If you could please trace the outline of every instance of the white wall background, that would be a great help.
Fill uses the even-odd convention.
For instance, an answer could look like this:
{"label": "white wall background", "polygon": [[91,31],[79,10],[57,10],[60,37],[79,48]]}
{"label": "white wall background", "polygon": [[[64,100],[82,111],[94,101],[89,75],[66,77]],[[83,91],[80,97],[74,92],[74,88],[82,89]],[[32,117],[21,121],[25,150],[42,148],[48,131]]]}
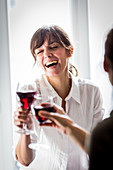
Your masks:
{"label": "white wall background", "polygon": [[90,78],[90,70],[89,53],[89,38],[88,21],[88,4],[87,0],[70,0],[71,8],[71,14],[70,18],[72,21],[72,32],[74,44],[75,51],[74,52],[74,58],[73,56],[72,60],[75,66],[77,66],[79,72],[79,76],[83,77],[84,78]]}
{"label": "white wall background", "polygon": [[10,66],[9,47],[8,26],[8,19],[7,4],[7,0],[0,0],[0,170],[13,170],[14,168],[14,163],[12,155],[12,118],[11,99],[11,93],[10,74]]}
{"label": "white wall background", "polygon": [[112,23],[113,25],[113,0],[90,0],[88,1],[89,11],[89,31],[90,57],[90,71],[91,79],[98,84],[101,90],[103,97],[104,101],[104,105],[106,109],[106,115],[108,114],[111,109],[111,108],[113,105],[111,102],[111,101],[113,102],[111,99],[111,93],[112,89],[108,79],[107,73],[104,72],[103,67],[103,63],[102,65],[103,60],[103,56],[104,52],[103,48],[103,42],[105,35],[105,33],[111,25]]}

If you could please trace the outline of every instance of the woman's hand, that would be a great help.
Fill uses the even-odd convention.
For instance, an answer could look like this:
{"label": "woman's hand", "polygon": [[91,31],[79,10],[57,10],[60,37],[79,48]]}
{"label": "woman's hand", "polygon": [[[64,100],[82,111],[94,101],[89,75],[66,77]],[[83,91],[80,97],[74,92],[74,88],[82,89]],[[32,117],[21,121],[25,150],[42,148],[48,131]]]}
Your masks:
{"label": "woman's hand", "polygon": [[22,107],[18,107],[16,111],[14,113],[14,123],[17,127],[22,128],[23,127],[23,123],[26,124],[27,124],[27,128],[30,129],[32,129],[32,121],[31,114],[30,110],[26,109],[25,109]]}
{"label": "woman's hand", "polygon": [[65,112],[62,107],[57,106],[59,105],[54,104],[53,107],[55,111],[56,112],[50,112],[44,111],[44,110],[39,112],[39,116],[46,118],[52,121],[50,122],[52,123],[46,123],[40,126],[49,126],[57,128],[59,130],[65,134],[67,133],[66,129],[69,128],[70,125],[74,123]]}

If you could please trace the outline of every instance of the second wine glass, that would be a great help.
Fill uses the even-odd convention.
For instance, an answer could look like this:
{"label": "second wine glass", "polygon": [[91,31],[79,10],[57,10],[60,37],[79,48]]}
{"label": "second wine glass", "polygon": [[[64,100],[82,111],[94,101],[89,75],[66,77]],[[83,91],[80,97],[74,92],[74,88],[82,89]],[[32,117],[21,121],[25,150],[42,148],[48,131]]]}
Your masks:
{"label": "second wine glass", "polygon": [[[39,132],[38,130],[38,134],[39,135],[35,134],[37,136],[37,141],[36,143],[32,142],[33,143],[29,144],[29,148],[36,150],[37,150],[37,148],[47,149],[50,147],[46,144],[42,144],[40,140],[40,136],[41,126],[39,125],[43,124],[48,121],[46,118],[40,117],[38,113],[39,113],[40,110],[46,110],[44,111],[54,112],[53,103],[53,98],[52,96],[36,95],[35,97],[36,99],[32,105],[32,113],[35,119],[38,123],[39,127],[38,125]],[[34,132],[35,133],[35,129]]]}

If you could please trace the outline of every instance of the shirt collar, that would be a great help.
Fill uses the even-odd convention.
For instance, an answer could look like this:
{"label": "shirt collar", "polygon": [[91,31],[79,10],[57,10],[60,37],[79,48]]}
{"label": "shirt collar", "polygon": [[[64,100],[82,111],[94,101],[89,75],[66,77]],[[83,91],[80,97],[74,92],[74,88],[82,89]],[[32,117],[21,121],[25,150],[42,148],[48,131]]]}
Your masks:
{"label": "shirt collar", "polygon": [[75,76],[71,75],[72,81],[72,86],[69,94],[66,98],[66,100],[68,100],[72,97],[76,102],[80,104],[81,103],[80,100],[80,91],[79,86],[78,77],[73,77]]}
{"label": "shirt collar", "polygon": [[[78,78],[73,76],[74,75],[71,75],[72,81],[72,86],[70,91],[68,95],[65,100],[68,100],[72,97],[76,102],[80,104],[81,103],[80,100],[80,92]],[[53,98],[57,96],[58,98],[58,95],[56,91],[54,89],[50,84],[47,79],[45,75],[43,75],[40,82],[42,83],[40,83],[41,93],[45,95],[49,95],[53,96]]]}

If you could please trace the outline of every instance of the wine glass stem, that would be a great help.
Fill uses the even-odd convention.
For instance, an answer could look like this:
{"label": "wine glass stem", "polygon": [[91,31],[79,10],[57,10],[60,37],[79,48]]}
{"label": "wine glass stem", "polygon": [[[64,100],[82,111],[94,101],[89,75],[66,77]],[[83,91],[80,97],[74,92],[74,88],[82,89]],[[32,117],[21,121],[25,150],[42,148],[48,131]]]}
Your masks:
{"label": "wine glass stem", "polygon": [[27,124],[23,123],[23,129],[26,130],[27,130]]}
{"label": "wine glass stem", "polygon": [[38,135],[37,142],[40,143],[41,142],[40,138],[41,128],[39,125]]}

